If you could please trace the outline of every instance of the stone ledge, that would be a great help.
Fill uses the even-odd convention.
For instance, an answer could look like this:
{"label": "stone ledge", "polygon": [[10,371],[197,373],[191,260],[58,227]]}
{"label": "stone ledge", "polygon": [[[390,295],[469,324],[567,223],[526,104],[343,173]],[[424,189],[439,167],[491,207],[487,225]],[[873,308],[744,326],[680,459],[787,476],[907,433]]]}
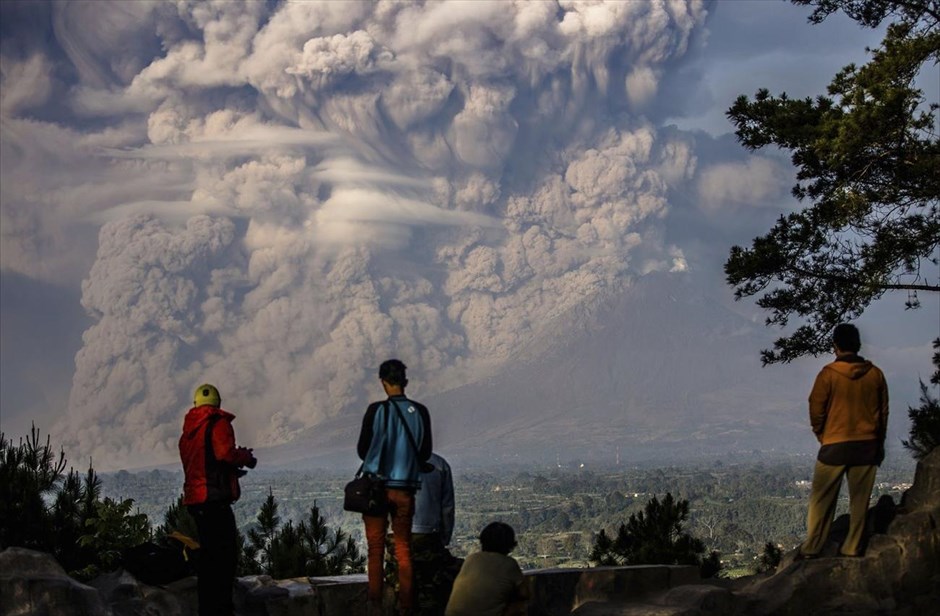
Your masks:
{"label": "stone ledge", "polygon": [[[530,588],[532,598],[528,610],[530,615],[551,616],[567,615],[583,604],[591,602],[615,602],[641,599],[681,585],[699,583],[699,567],[690,566],[642,565],[626,567],[602,567],[586,569],[547,569],[526,571],[525,576]],[[365,616],[366,575],[316,578],[308,578],[316,599],[317,616]],[[292,614],[294,612],[277,612],[278,616]],[[274,612],[265,612],[264,616],[273,616]],[[279,586],[287,581],[278,581]]]}

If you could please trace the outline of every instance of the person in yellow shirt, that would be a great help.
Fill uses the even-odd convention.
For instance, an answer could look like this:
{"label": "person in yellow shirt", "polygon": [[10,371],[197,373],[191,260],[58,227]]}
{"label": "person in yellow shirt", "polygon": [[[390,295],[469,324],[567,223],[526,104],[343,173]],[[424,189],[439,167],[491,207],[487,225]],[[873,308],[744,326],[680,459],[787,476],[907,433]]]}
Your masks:
{"label": "person in yellow shirt", "polygon": [[480,534],[481,551],[468,555],[454,582],[453,589],[445,612],[445,616],[524,616],[529,596],[528,586],[517,561],[508,555],[516,545],[515,534],[511,526],[501,522],[493,522],[486,526]]}
{"label": "person in yellow shirt", "polygon": [[847,478],[850,501],[850,524],[848,534],[840,549],[840,556],[861,556],[864,550],[863,534],[867,512],[877,468],[883,460],[888,416],[888,388],[882,371],[869,361],[858,355],[861,346],[859,330],[851,324],[840,324],[833,331],[833,345],[836,358],[819,372],[809,397],[809,414],[811,426],[821,446],[817,455],[807,517],[807,536],[796,558],[800,560],[819,557],[827,540],[843,476]]}

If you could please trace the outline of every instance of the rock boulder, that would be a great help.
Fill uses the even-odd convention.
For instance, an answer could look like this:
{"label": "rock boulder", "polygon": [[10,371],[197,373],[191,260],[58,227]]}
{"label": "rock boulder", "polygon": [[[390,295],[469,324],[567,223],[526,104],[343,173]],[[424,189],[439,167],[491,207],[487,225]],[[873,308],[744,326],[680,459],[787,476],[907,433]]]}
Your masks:
{"label": "rock boulder", "polygon": [[110,616],[111,612],[103,601],[98,591],[71,578],[51,555],[22,548],[11,547],[0,552],[0,616]]}

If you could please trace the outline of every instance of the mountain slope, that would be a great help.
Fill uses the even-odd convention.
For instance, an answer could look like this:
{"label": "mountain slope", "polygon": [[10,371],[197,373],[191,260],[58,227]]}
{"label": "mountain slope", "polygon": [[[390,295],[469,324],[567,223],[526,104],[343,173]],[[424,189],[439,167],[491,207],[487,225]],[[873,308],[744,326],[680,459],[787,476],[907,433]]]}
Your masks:
{"label": "mountain slope", "polygon": [[809,446],[804,403],[810,383],[806,365],[761,369],[757,351],[770,343],[764,330],[698,292],[684,275],[649,275],[623,291],[582,306],[555,320],[540,339],[534,340],[497,376],[427,399],[435,419],[435,435],[442,448],[451,447],[472,458],[552,458],[572,458],[598,460],[631,459],[757,449]]}
{"label": "mountain slope", "polygon": [[[811,451],[813,443],[806,426],[805,398],[817,365],[760,367],[758,351],[771,343],[765,329],[734,313],[697,290],[688,276],[655,274],[638,279],[632,286],[583,304],[552,321],[493,376],[436,395],[414,394],[431,408],[436,449],[464,462],[583,460],[602,461],[657,460],[734,451],[768,450]],[[300,435],[293,443],[270,449],[267,455],[279,462],[304,460],[312,464],[355,461],[354,446],[361,416],[334,418]]]}

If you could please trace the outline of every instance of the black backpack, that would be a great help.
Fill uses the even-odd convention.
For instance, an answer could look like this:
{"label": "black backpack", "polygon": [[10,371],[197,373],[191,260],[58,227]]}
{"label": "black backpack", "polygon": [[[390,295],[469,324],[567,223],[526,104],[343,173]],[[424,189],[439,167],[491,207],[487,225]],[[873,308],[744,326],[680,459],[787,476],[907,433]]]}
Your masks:
{"label": "black backpack", "polygon": [[139,581],[149,585],[164,585],[196,574],[195,561],[198,556],[198,543],[192,539],[175,531],[166,537],[162,544],[148,542],[122,550],[122,566]]}

